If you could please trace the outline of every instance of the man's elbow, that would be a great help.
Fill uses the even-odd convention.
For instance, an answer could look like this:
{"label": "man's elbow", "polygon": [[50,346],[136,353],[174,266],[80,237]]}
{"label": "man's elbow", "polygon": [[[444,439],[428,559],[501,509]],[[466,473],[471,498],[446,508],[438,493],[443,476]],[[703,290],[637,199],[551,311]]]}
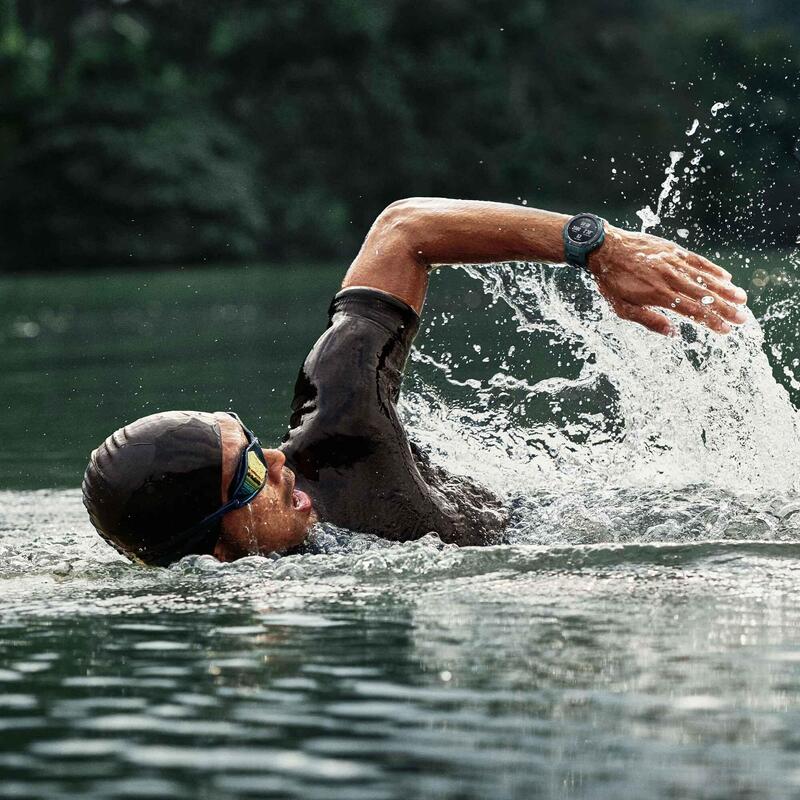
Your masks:
{"label": "man's elbow", "polygon": [[407,227],[413,224],[418,224],[428,211],[430,206],[430,199],[421,197],[410,197],[397,200],[389,204],[381,213],[376,220],[389,227]]}
{"label": "man's elbow", "polygon": [[389,204],[376,218],[369,233],[369,239],[381,243],[385,246],[389,244],[394,247],[410,248],[418,236],[423,220],[423,213],[417,198],[405,198]]}
{"label": "man's elbow", "polygon": [[389,241],[411,248],[424,237],[427,228],[430,222],[430,213],[435,200],[431,198],[417,197],[410,197],[397,200],[388,205],[375,220],[370,234],[373,238],[378,237],[384,241]]}

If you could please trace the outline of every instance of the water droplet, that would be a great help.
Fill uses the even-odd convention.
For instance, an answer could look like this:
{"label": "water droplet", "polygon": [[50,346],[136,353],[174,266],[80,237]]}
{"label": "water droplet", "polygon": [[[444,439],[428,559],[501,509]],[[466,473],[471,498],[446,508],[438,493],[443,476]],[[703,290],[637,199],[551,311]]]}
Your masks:
{"label": "water droplet", "polygon": [[35,338],[39,335],[41,328],[39,324],[32,320],[16,320],[12,326],[12,334],[17,337],[30,339]]}
{"label": "water droplet", "polygon": [[711,295],[706,295],[701,298],[701,303],[704,305],[710,305],[714,303],[714,299]]}
{"label": "water droplet", "polygon": [[677,230],[677,234],[679,237],[684,239],[688,238],[689,234],[689,233],[688,229],[687,229],[682,228]]}
{"label": "water droplet", "polygon": [[642,221],[641,231],[645,233],[648,228],[656,226],[660,223],[660,217],[653,211],[649,205],[637,211],[636,214]]}

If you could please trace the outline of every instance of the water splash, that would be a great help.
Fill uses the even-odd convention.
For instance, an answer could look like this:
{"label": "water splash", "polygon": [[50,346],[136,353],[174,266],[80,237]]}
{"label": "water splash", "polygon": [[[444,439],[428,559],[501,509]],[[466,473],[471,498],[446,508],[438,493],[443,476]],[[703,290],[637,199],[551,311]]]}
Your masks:
{"label": "water splash", "polygon": [[720,102],[715,102],[711,107],[710,113],[714,118],[717,114],[720,110],[730,107],[730,100]]}
{"label": "water splash", "polygon": [[[426,344],[416,360],[417,384],[402,405],[415,437],[452,471],[477,477],[496,491],[515,499],[520,509],[516,541],[539,543],[621,541],[686,541],[694,539],[782,535],[800,489],[800,420],[785,388],[776,381],[767,354],[777,363],[788,387],[800,389],[800,360],[790,355],[797,328],[797,301],[781,297],[728,337],[717,336],[667,311],[682,335],[664,340],[616,317],[585,275],[544,265],[508,264],[487,269],[465,268],[493,305],[505,308],[516,329],[520,349],[495,353],[495,374],[479,382],[470,373],[468,358],[459,366],[450,357],[446,379],[458,398],[446,402],[436,391],[436,348]],[[707,151],[715,157],[714,137],[726,126],[742,126],[729,99],[712,104],[705,122],[695,117],[684,133],[694,139],[689,160],[678,173],[686,149],[672,150],[656,202],[637,211],[644,232],[673,219],[675,224],[710,192],[712,169],[702,164]],[[540,381],[531,380],[524,356],[526,341],[545,346],[554,363],[569,362],[574,368]],[[784,273],[763,271],[769,289]],[[692,224],[692,239],[702,245],[704,232]],[[687,240],[690,230],[678,226],[672,235]],[[786,267],[797,267],[789,254]],[[761,195],[749,203],[765,202]]]}
{"label": "water splash", "polygon": [[670,163],[665,169],[665,179],[661,185],[661,191],[656,202],[656,208],[654,212],[649,205],[644,208],[636,212],[642,222],[640,231],[645,233],[648,229],[660,224],[661,220],[660,216],[664,202],[670,195],[674,186],[680,179],[675,173],[676,167],[684,156],[684,153],[680,151],[672,151],[670,154]]}
{"label": "water splash", "polygon": [[[576,378],[558,376],[532,384],[524,373],[525,365],[505,356],[506,368],[487,381],[461,385],[458,402],[445,402],[423,380],[404,398],[403,409],[415,437],[453,472],[472,475],[519,504],[518,541],[540,543],[618,541],[684,541],[688,539],[742,536],[755,529],[768,536],[775,527],[775,508],[783,508],[800,489],[800,422],[785,389],[775,381],[763,347],[763,333],[754,319],[726,338],[683,323],[682,336],[666,340],[616,317],[582,274],[570,273],[575,282],[567,288],[561,281],[564,273],[553,267],[515,264],[496,267],[494,273],[467,268],[493,302],[502,303],[514,317],[521,339],[546,332],[557,344],[570,350],[581,363]],[[519,412],[521,405],[545,402],[554,413],[529,424]],[[416,370],[423,375],[433,362],[418,361]]]}

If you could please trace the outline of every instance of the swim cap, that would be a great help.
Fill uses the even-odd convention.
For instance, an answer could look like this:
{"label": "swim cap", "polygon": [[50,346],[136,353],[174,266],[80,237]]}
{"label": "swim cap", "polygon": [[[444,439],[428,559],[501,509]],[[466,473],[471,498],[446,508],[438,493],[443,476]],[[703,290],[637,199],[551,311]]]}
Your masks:
{"label": "swim cap", "polygon": [[83,501],[92,523],[103,538],[124,554],[149,564],[165,566],[189,554],[212,554],[220,533],[220,520],[188,537],[183,533],[218,509],[222,502],[222,447],[219,426],[213,414],[187,411],[170,411],[144,417],[116,431],[92,453],[82,484]]}

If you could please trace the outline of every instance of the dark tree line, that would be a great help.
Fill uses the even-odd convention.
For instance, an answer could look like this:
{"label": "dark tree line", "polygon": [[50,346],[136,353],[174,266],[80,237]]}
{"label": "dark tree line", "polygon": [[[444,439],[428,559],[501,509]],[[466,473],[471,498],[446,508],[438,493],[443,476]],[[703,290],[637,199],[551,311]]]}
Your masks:
{"label": "dark tree line", "polygon": [[[800,11],[790,0],[721,3],[683,0],[428,0],[227,0],[219,3],[162,0],[0,0],[0,264],[10,270],[259,258],[334,258],[351,256],[373,216],[392,198],[424,194],[485,198],[572,210],[613,208],[623,212],[652,201],[665,154],[680,142],[687,121],[716,100],[737,94],[737,84],[752,85],[745,130],[720,133],[734,138],[739,169],[721,165],[685,218],[706,230],[720,230],[767,242],[794,241],[800,207],[800,165],[793,155],[800,132],[796,50]],[[755,195],[771,210],[759,216]],[[610,158],[621,167],[611,182]]]}

